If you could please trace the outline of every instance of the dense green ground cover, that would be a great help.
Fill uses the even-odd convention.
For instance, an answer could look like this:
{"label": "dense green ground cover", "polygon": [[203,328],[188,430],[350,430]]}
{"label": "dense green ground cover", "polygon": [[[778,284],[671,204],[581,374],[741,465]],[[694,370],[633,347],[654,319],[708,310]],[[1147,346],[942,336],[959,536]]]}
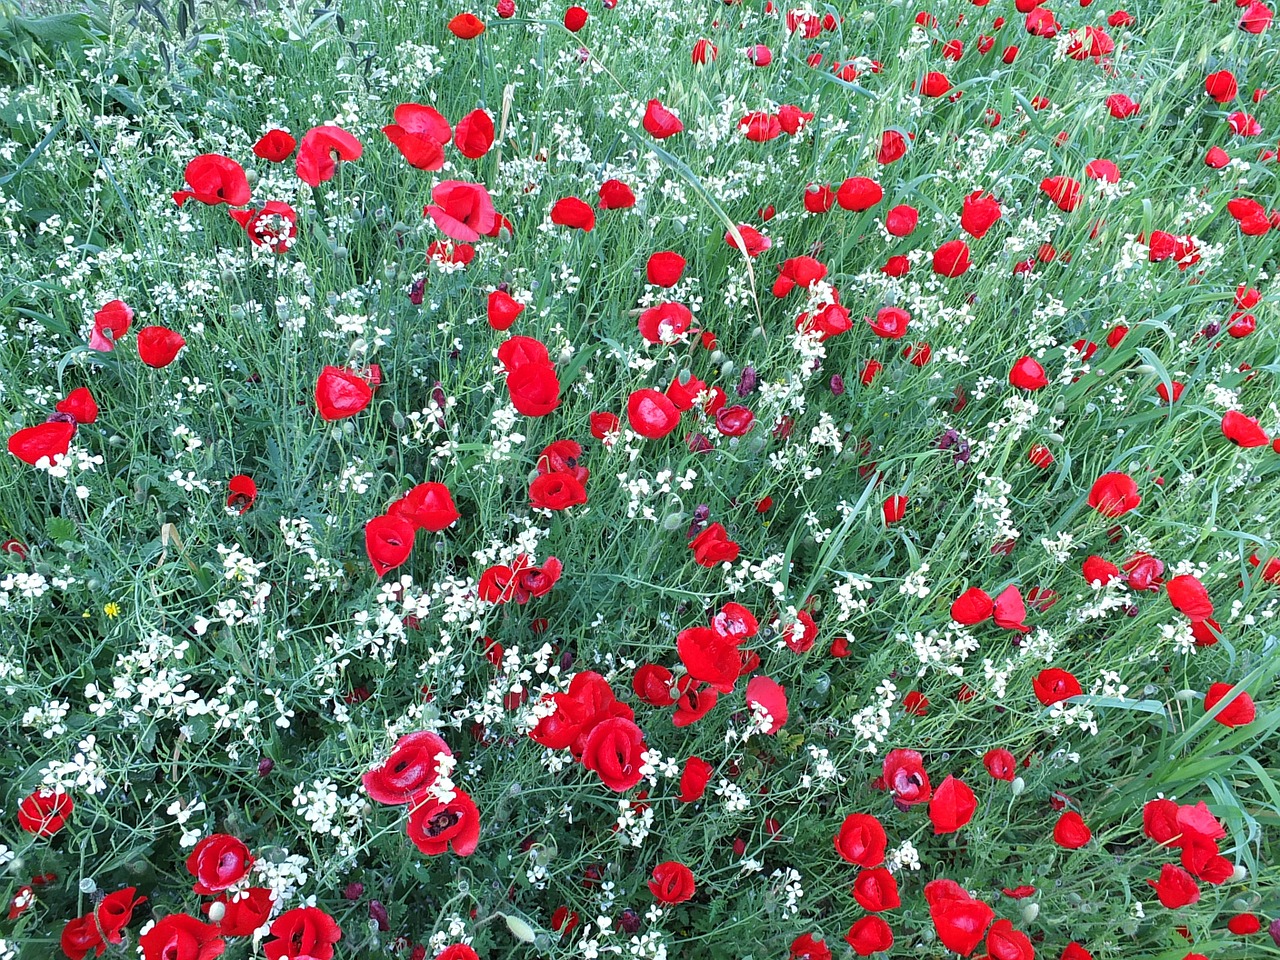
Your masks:
{"label": "dense green ground cover", "polygon": [[548,1],[495,8],[351,0],[332,5],[155,3],[5,10],[0,30],[0,401],[11,451],[0,463],[1,857],[13,909],[0,915],[0,960],[131,953],[160,958],[478,957],[792,958],[987,955],[997,960],[1277,956],[1280,801],[1277,611],[1280,607],[1277,239],[1280,30],[1261,3],[1024,4],[951,0],[806,6],[587,0],[585,18]]}

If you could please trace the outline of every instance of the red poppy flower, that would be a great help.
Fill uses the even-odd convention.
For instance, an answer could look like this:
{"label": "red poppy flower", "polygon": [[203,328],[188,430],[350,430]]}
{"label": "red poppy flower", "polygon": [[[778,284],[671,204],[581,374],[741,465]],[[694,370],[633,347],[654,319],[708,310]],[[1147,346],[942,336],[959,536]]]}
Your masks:
{"label": "red poppy flower", "polygon": [[696,41],[692,49],[691,56],[692,64],[700,66],[704,66],[715,61],[718,53],[718,47],[705,38]]}
{"label": "red poppy flower", "polygon": [[633,720],[619,716],[613,716],[596,723],[587,735],[583,748],[581,761],[586,768],[597,773],[605,786],[616,792],[624,792],[635,786],[642,778],[640,756],[646,749],[642,732]]}
{"label": "red poppy flower", "polygon": [[1057,668],[1046,668],[1039,673],[1033,682],[1033,688],[1038,701],[1046,706],[1051,706],[1084,693],[1076,677],[1064,669]]}
{"label": "red poppy flower", "polygon": [[[1248,725],[1256,719],[1256,708],[1251,696],[1242,690],[1229,699],[1227,704],[1215,717],[1216,722],[1231,728]],[[1233,684],[1221,682],[1210,685],[1204,700],[1204,708],[1207,712],[1212,710],[1221,702],[1227,699],[1233,688]]]}
{"label": "red poppy flower", "polygon": [[260,158],[273,163],[280,163],[287,159],[292,153],[296,146],[296,140],[286,131],[279,129],[272,129],[262,136],[254,145],[252,149],[253,153]]}
{"label": "red poppy flower", "polygon": [[745,249],[731,231],[725,234],[725,242],[731,246],[743,252],[752,259],[772,247],[772,241],[754,228],[745,224],[737,224],[735,229],[742,239]]}
{"label": "red poppy flower", "polygon": [[778,122],[783,131],[790,136],[795,136],[809,122],[813,120],[814,116],[812,112],[801,111],[798,107],[790,104],[785,104],[779,107],[777,114]]}
{"label": "red poppy flower", "polygon": [[1009,585],[994,599],[993,612],[995,623],[1003,629],[1015,630],[1022,633],[1029,633],[1031,628],[1024,623],[1027,611],[1020,591],[1015,585]]}
{"label": "red poppy flower", "polygon": [[886,216],[885,227],[890,234],[896,237],[906,237],[915,231],[920,216],[915,208],[908,205],[898,205],[891,209]]}
{"label": "red poppy flower", "polygon": [[875,180],[865,177],[852,177],[845,180],[840,186],[836,193],[836,201],[843,209],[859,212],[867,210],[880,203],[884,195],[883,189]]}
{"label": "red poppy flower", "polygon": [[886,499],[882,506],[883,521],[888,525],[899,522],[904,518],[908,500],[907,496],[895,495]]}
{"label": "red poppy flower", "polygon": [[583,201],[575,197],[566,197],[556,201],[552,208],[550,216],[553,223],[558,225],[590,232],[595,224],[595,215],[593,209]]}
{"label": "red poppy flower", "polygon": [[76,432],[76,423],[65,420],[56,420],[21,429],[10,436],[8,443],[9,452],[23,461],[33,466],[46,457],[50,464],[59,456],[66,456],[70,443]]}
{"label": "red poppy flower", "polygon": [[928,807],[928,814],[936,835],[956,832],[969,823],[977,809],[977,800],[972,790],[962,781],[952,776],[948,775],[935,791]]}
{"label": "red poppy flower", "polygon": [[876,336],[887,339],[899,339],[906,334],[911,317],[907,311],[899,307],[882,307],[877,313],[874,321],[868,320],[869,325]]}
{"label": "red poppy flower", "polygon": [[713,770],[710,764],[696,756],[691,756],[687,760],[680,778],[680,793],[678,800],[682,803],[691,803],[701,799],[704,795]]}
{"label": "red poppy flower", "polygon": [[1002,216],[1000,204],[989,195],[978,189],[964,198],[960,222],[963,229],[976,239],[981,239]]}
{"label": "red poppy flower", "polygon": [[1200,890],[1193,877],[1183,868],[1170,864],[1162,865],[1159,879],[1155,881],[1149,879],[1145,882],[1155,890],[1162,905],[1170,909],[1176,909],[1199,902]]}
{"label": "red poppy flower", "polygon": [[349,369],[326,365],[322,370],[317,380],[315,395],[317,408],[322,418],[328,421],[335,421],[356,415],[368,406],[372,399],[372,389],[366,379]]}
{"label": "red poppy flower", "polygon": [[1014,363],[1008,378],[1011,385],[1017,388],[1032,391],[1041,389],[1048,385],[1048,379],[1044,368],[1033,358],[1029,356],[1024,356]]}
{"label": "red poppy flower", "polygon": [[676,904],[689,900],[696,891],[696,884],[691,870],[683,864],[676,861],[667,861],[656,866],[652,872],[652,878],[648,884],[650,891],[659,902],[667,904]]}
{"label": "red poppy flower", "polygon": [[403,564],[412,552],[415,531],[413,525],[400,516],[385,514],[373,518],[365,525],[365,544],[368,557],[378,577]]}
{"label": "red poppy flower", "polygon": [[700,565],[711,568],[725,562],[736,560],[739,553],[739,544],[728,538],[726,529],[719,523],[711,523],[689,542],[689,547],[694,553],[694,560]]}
{"label": "red poppy flower", "polygon": [[881,145],[877,155],[877,162],[882,165],[887,165],[894,162],[905,155],[907,147],[906,140],[901,133],[896,130],[887,130],[882,133]]}
{"label": "red poppy flower", "polygon": [[689,726],[701,719],[714,707],[718,699],[718,692],[711,688],[701,688],[690,678],[686,678],[686,682],[677,683],[681,691],[672,720],[674,727],[681,728]]}
{"label": "red poppy flower", "polygon": [[646,265],[646,279],[651,284],[666,288],[674,286],[680,279],[686,265],[686,259],[679,254],[671,251],[663,251],[652,254],[649,258]]}
{"label": "red poppy flower", "polygon": [[637,669],[632,679],[632,690],[643,702],[656,707],[664,707],[672,705],[676,700],[672,691],[674,677],[668,668],[655,664],[644,664]]}
{"label": "red poppy flower", "polygon": [[925,885],[924,893],[935,929],[943,946],[966,957],[972,954],[981,942],[994,917],[994,910],[984,902],[974,899],[954,881],[944,879],[932,880]]}
{"label": "red poppy flower", "polygon": [[181,348],[185,345],[185,340],[179,333],[162,326],[148,326],[140,329],[137,334],[137,345],[139,357],[145,364],[154,368],[163,368],[172,362]]}
{"label": "red poppy flower", "polygon": [[968,245],[962,240],[957,239],[942,244],[934,253],[932,259],[932,267],[935,273],[950,278],[959,277],[969,270],[972,265]]}
{"label": "red poppy flower", "polygon": [[557,511],[587,503],[587,495],[584,485],[571,471],[558,471],[537,476],[529,485],[530,504],[535,508]]}
{"label": "red poppy flower", "polygon": [[251,508],[256,499],[257,493],[256,484],[250,476],[243,474],[239,474],[230,478],[228,482],[228,491],[226,506],[237,511],[241,515]]}
{"label": "red poppy flower", "polygon": [[173,197],[179,208],[190,198],[207,205],[228,204],[232,206],[239,206],[249,203],[250,190],[244,169],[236,161],[218,154],[203,154],[193,158],[185,168],[185,180],[190,189],[173,193]]}
{"label": "red poppy flower", "polygon": [[858,956],[868,957],[877,952],[887,950],[893,945],[894,939],[892,931],[887,922],[877,916],[871,915],[855,921],[844,938]]}
{"label": "red poppy flower", "polygon": [[826,184],[809,184],[804,191],[803,204],[807,212],[817,214],[824,214],[830,211],[835,204],[836,198],[835,192]]}
{"label": "red poppy flower", "polygon": [[558,407],[560,398],[560,385],[554,369],[549,363],[524,363],[508,374],[507,384],[513,405],[525,416],[540,417],[548,415]]}
{"label": "red poppy flower", "polygon": [[1237,411],[1232,410],[1223,415],[1221,423],[1221,429],[1224,436],[1233,443],[1244,448],[1253,448],[1265,446],[1271,441],[1255,419],[1248,417]]}
{"label": "red poppy flower", "polygon": [[666,395],[656,390],[646,388],[633,392],[628,399],[627,411],[628,421],[632,429],[638,434],[649,439],[661,439],[675,430],[679,423],[680,415],[674,404]]}
{"label": "red poppy flower", "polygon": [[1225,104],[1235,99],[1238,94],[1238,84],[1236,78],[1232,72],[1227,70],[1218,70],[1206,76],[1204,84],[1205,93],[1218,103]]}
{"label": "red poppy flower", "polygon": [[487,319],[492,328],[499,331],[507,331],[526,307],[517,301],[506,292],[502,290],[495,290],[489,294],[487,305]]}
{"label": "red poppy flower", "polygon": [[223,907],[223,915],[218,925],[222,937],[245,937],[250,936],[268,921],[275,902],[275,896],[270,889],[261,887],[251,887],[241,895],[229,891],[221,894],[213,901],[204,905],[201,910],[207,915],[215,902]]}
{"label": "red poppy flower", "polygon": [[433,107],[416,103],[403,103],[396,107],[393,114],[394,123],[382,127],[382,131],[389,141],[397,148],[408,163],[415,168],[430,171],[442,170],[444,162],[444,146],[452,139],[453,133],[446,118]]}
{"label": "red poppy flower", "polygon": [[972,626],[983,622],[990,618],[994,611],[994,603],[991,597],[979,587],[970,587],[953,602],[950,608],[951,619],[958,623],[968,626]]}
{"label": "red poppy flower", "polygon": [[482,184],[450,180],[446,180],[435,186],[432,191],[433,204],[424,207],[424,215],[430,216],[440,230],[452,239],[465,242],[473,242],[493,228],[497,215],[488,192]]}
{"label": "red poppy flower", "polygon": [[682,304],[674,302],[664,302],[648,308],[641,312],[638,319],[638,328],[641,335],[646,341],[656,344],[676,342],[690,327],[693,317],[692,312]]}
{"label": "red poppy flower", "polygon": [[[221,955],[225,949],[225,943],[219,936],[219,927],[203,923],[186,914],[174,913],[163,917],[147,932],[138,937],[138,945],[142,948],[144,960],[211,960]],[[279,960],[279,953],[274,957],[268,952],[268,960]]]}
{"label": "red poppy flower", "polygon": [[425,855],[434,856],[445,852],[448,847],[458,856],[465,857],[474,853],[479,844],[480,824],[479,811],[469,794],[455,787],[455,797],[446,804],[427,792],[412,799],[406,830],[411,841]]}
{"label": "red poppy flower", "polygon": [[946,76],[939,72],[928,72],[920,86],[920,91],[923,96],[933,98],[944,96],[952,89],[952,84]]}
{"label": "red poppy flower", "polygon": [[428,731],[420,731],[400,736],[385,763],[362,774],[362,782],[369,796],[377,802],[390,805],[409,803],[413,796],[422,794],[434,784],[438,776],[439,755],[453,756],[445,741],[438,734]]}
{"label": "red poppy flower", "polygon": [[96,421],[99,411],[98,405],[88,387],[78,387],[71,391],[66,398],[58,402],[54,407],[58,412],[71,415],[78,424],[90,424]]}
{"label": "red poppy flower", "polygon": [[636,199],[630,187],[622,181],[615,179],[608,179],[601,185],[599,192],[599,208],[603,210],[632,208],[635,204]]}
{"label": "red poppy flower", "polygon": [[213,834],[200,840],[186,859],[186,869],[197,879],[192,889],[198,894],[206,895],[220,893],[240,881],[248,872],[254,861],[245,844],[236,837],[225,834]]}
{"label": "red poppy flower", "polygon": [[1114,518],[1122,515],[1138,507],[1142,499],[1138,492],[1136,482],[1124,472],[1112,472],[1101,475],[1091,487],[1088,497],[1088,504],[1105,517]]}
{"label": "red poppy flower", "polygon": [[650,99],[647,104],[642,124],[646,132],[656,139],[665,139],[683,131],[684,125],[675,114],[665,107],[656,99]]}
{"label": "red poppy flower", "polygon": [[1106,105],[1111,116],[1116,119],[1126,119],[1138,115],[1141,109],[1140,104],[1124,94],[1112,94],[1106,98]]}
{"label": "red poppy flower", "polygon": [[1011,921],[1004,919],[998,919],[992,925],[987,935],[986,948],[989,960],[1034,960],[1035,954],[1032,942],[1026,934],[1013,928]]}
{"label": "red poppy flower", "polygon": [[1264,3],[1259,0],[1253,0],[1245,11],[1238,24],[1240,30],[1253,34],[1261,34],[1269,27],[1274,18],[1274,12]]}
{"label": "red poppy flower", "polygon": [[455,16],[448,21],[447,27],[458,39],[467,40],[474,39],[484,32],[486,26],[472,13],[463,13]]}
{"label": "red poppy flower", "polygon": [[879,867],[884,861],[887,840],[885,832],[879,820],[873,815],[861,813],[853,813],[846,817],[834,838],[835,848],[841,857],[848,862],[867,868]]}
{"label": "red poppy flower", "polygon": [[580,6],[571,6],[565,10],[563,21],[566,28],[571,32],[575,33],[582,29],[585,25],[588,19],[588,11]]}
{"label": "red poppy flower", "polygon": [[17,817],[19,827],[26,832],[45,837],[51,837],[63,828],[74,809],[74,804],[70,795],[61,789],[55,790],[40,786],[18,804]]}
{"label": "red poppy flower", "polygon": [[1112,161],[1104,159],[1095,159],[1085,166],[1085,175],[1092,180],[1110,183],[1117,183],[1120,178],[1120,170]]}
{"label": "red poppy flower", "polygon": [[1211,616],[1214,611],[1212,602],[1204,585],[1197,577],[1190,575],[1182,575],[1171,578],[1165,585],[1172,605],[1191,620],[1204,620]]}
{"label": "red poppy flower", "polygon": [[746,704],[752,708],[759,706],[771,718],[768,726],[763,729],[764,734],[775,735],[785,725],[788,718],[788,704],[785,689],[779,684],[766,676],[755,676],[748,681],[746,692]]}
{"label": "red poppy flower", "polygon": [[1088,843],[1092,836],[1092,832],[1078,812],[1068,811],[1062,814],[1056,823],[1053,832],[1054,841],[1060,846],[1069,849],[1079,849]]}
{"label": "red poppy flower", "polygon": [[920,754],[914,750],[896,749],[886,753],[883,764],[883,779],[885,786],[892,794],[896,803],[903,807],[928,802],[932,795],[932,789]]}
{"label": "red poppy flower", "polygon": [[1081,187],[1079,182],[1070,177],[1060,176],[1046,177],[1041,181],[1040,190],[1060,209],[1066,212],[1072,212],[1078,207],[1081,200]]}
{"label": "red poppy flower", "polygon": [[855,879],[852,894],[860,906],[871,912],[879,912],[898,908],[901,904],[898,886],[892,874],[886,869],[881,867],[861,870]]}
{"label": "red poppy flower", "polygon": [[1258,933],[1262,928],[1261,920],[1253,913],[1242,913],[1231,917],[1227,924],[1227,929],[1232,933],[1238,936],[1246,936]]}
{"label": "red poppy flower", "polygon": [[816,939],[810,934],[806,933],[799,936],[791,943],[789,960],[832,960],[832,954],[825,941],[821,939]]}
{"label": "red poppy flower", "polygon": [[750,409],[742,405],[735,405],[720,408],[715,415],[716,430],[724,436],[735,437],[745,436],[751,430],[755,423],[755,415]]}
{"label": "red poppy flower", "polygon": [[331,179],[336,174],[336,160],[351,161],[358,159],[363,151],[363,145],[356,137],[336,126],[325,125],[312,128],[303,137],[295,162],[296,173],[301,180],[314,188]]}
{"label": "red poppy flower", "polygon": [[229,210],[229,216],[242,226],[253,245],[264,246],[278,254],[285,253],[290,248],[297,233],[297,213],[291,206],[279,201],[269,201],[261,209]]}
{"label": "red poppy flower", "polygon": [[983,763],[989,775],[996,780],[1010,782],[1015,778],[1017,770],[1017,761],[1011,752],[1002,748],[993,748],[984,754]]}
{"label": "red poppy flower", "polygon": [[388,507],[387,513],[407,521],[416,531],[424,529],[431,532],[439,532],[451,526],[460,516],[448,487],[440,482],[419,483]]}

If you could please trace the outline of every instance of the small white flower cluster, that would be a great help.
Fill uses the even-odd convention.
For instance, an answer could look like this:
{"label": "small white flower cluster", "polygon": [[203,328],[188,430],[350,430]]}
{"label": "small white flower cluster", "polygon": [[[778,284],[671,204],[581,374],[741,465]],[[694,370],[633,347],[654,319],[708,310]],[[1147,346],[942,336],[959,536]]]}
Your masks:
{"label": "small white flower cluster", "polygon": [[434,932],[428,942],[428,954],[436,954],[442,951],[448,946],[455,943],[471,944],[472,939],[467,933],[467,925],[463,918],[456,915],[451,915],[443,919],[443,928]]}
{"label": "small white flower cluster", "polygon": [[885,867],[892,873],[905,869],[920,870],[922,866],[918,851],[910,840],[906,840],[887,853]]}
{"label": "small white flower cluster", "polygon": [[304,855],[288,854],[279,858],[257,857],[254,861],[252,869],[255,876],[254,885],[264,886],[270,890],[274,899],[273,913],[280,911],[308,881],[309,860]]}
{"label": "small white flower cluster", "polygon": [[15,592],[22,599],[34,600],[43,597],[49,588],[49,581],[39,573],[33,572],[13,572],[5,575],[0,581],[0,609],[7,609],[12,605]]}
{"label": "small white flower cluster", "polygon": [[916,675],[922,677],[931,670],[957,677],[964,676],[963,664],[980,646],[977,638],[960,624],[952,623],[942,630],[931,629],[926,633],[917,632],[913,635],[898,633],[895,638],[898,642],[910,645],[920,665]]}
{"label": "small white flower cluster", "polygon": [[725,812],[729,814],[743,813],[750,809],[751,803],[745,792],[736,784],[726,779],[721,779],[713,793],[722,799]]}
{"label": "small white flower cluster", "polygon": [[620,812],[616,822],[616,834],[621,842],[635,848],[641,847],[651,831],[655,816],[653,808],[646,804],[633,804],[630,800],[623,799],[618,801]]}
{"label": "small white flower cluster", "polygon": [[370,810],[370,802],[357,791],[342,796],[332,778],[324,778],[312,782],[309,786],[301,784],[295,785],[292,807],[301,811],[304,820],[309,823],[313,832],[329,836],[336,840],[338,857],[354,856],[357,845],[357,837]]}
{"label": "small white flower cluster", "polygon": [[781,898],[781,908],[784,916],[793,916],[799,913],[799,902],[804,896],[801,874],[792,867],[774,869],[769,878],[775,881],[772,888],[773,896]]}
{"label": "small white flower cluster", "polygon": [[77,482],[79,475],[93,472],[106,461],[101,455],[94,455],[83,449],[73,445],[69,447],[67,454],[56,454],[52,464],[47,457],[41,457],[35,464],[36,468],[46,471],[51,478],[64,480],[69,486],[74,485],[74,491],[78,499],[87,500],[90,494],[89,488],[82,483]]}
{"label": "small white flower cluster", "polygon": [[194,847],[199,841],[204,832],[198,827],[187,827],[188,822],[198,813],[205,811],[207,805],[202,801],[188,803],[180,798],[170,803],[165,812],[175,818],[175,824],[181,828],[180,848],[186,849]]}
{"label": "small white flower cluster", "polygon": [[846,622],[858,615],[866,612],[869,608],[870,597],[862,597],[874,587],[871,580],[859,574],[847,574],[843,582],[833,587],[831,592],[837,606],[835,617],[836,622]]}
{"label": "small white flower cluster", "polygon": [[72,790],[78,788],[83,792],[92,795],[106,792],[107,784],[103,777],[104,769],[97,747],[97,737],[91,734],[78,743],[77,751],[68,762],[51,762],[40,771],[41,785],[54,789]]}
{"label": "small white flower cluster", "polygon": [[33,705],[25,711],[22,720],[23,728],[36,730],[46,739],[52,739],[67,732],[67,726],[63,722],[71,710],[69,702],[52,699],[39,706]]}
{"label": "small white flower cluster", "polygon": [[[489,437],[490,442],[484,454],[486,463],[500,463],[512,460],[515,454],[515,448],[523,444],[527,438],[515,428],[523,420],[513,405],[506,403],[496,407],[490,417]],[[493,478],[495,483],[500,484],[504,479],[499,475]]]}
{"label": "small white flower cluster", "polygon": [[907,574],[900,585],[898,591],[900,595],[911,596],[922,599],[928,596],[931,590],[928,584],[928,573],[931,567],[927,562],[923,562],[914,570]]}
{"label": "small white flower cluster", "polygon": [[852,716],[848,722],[852,729],[855,742],[862,742],[858,752],[874,754],[878,752],[877,745],[884,742],[891,722],[891,711],[898,698],[896,686],[886,678],[874,691],[880,699],[878,703],[869,704]]}
{"label": "small white flower cluster", "polygon": [[736,566],[725,564],[726,576],[725,589],[736,597],[750,585],[756,584],[767,587],[774,597],[782,597],[786,590],[785,585],[780,578],[787,567],[786,555],[782,553],[768,555],[758,563],[754,563],[747,559],[740,560]]}

